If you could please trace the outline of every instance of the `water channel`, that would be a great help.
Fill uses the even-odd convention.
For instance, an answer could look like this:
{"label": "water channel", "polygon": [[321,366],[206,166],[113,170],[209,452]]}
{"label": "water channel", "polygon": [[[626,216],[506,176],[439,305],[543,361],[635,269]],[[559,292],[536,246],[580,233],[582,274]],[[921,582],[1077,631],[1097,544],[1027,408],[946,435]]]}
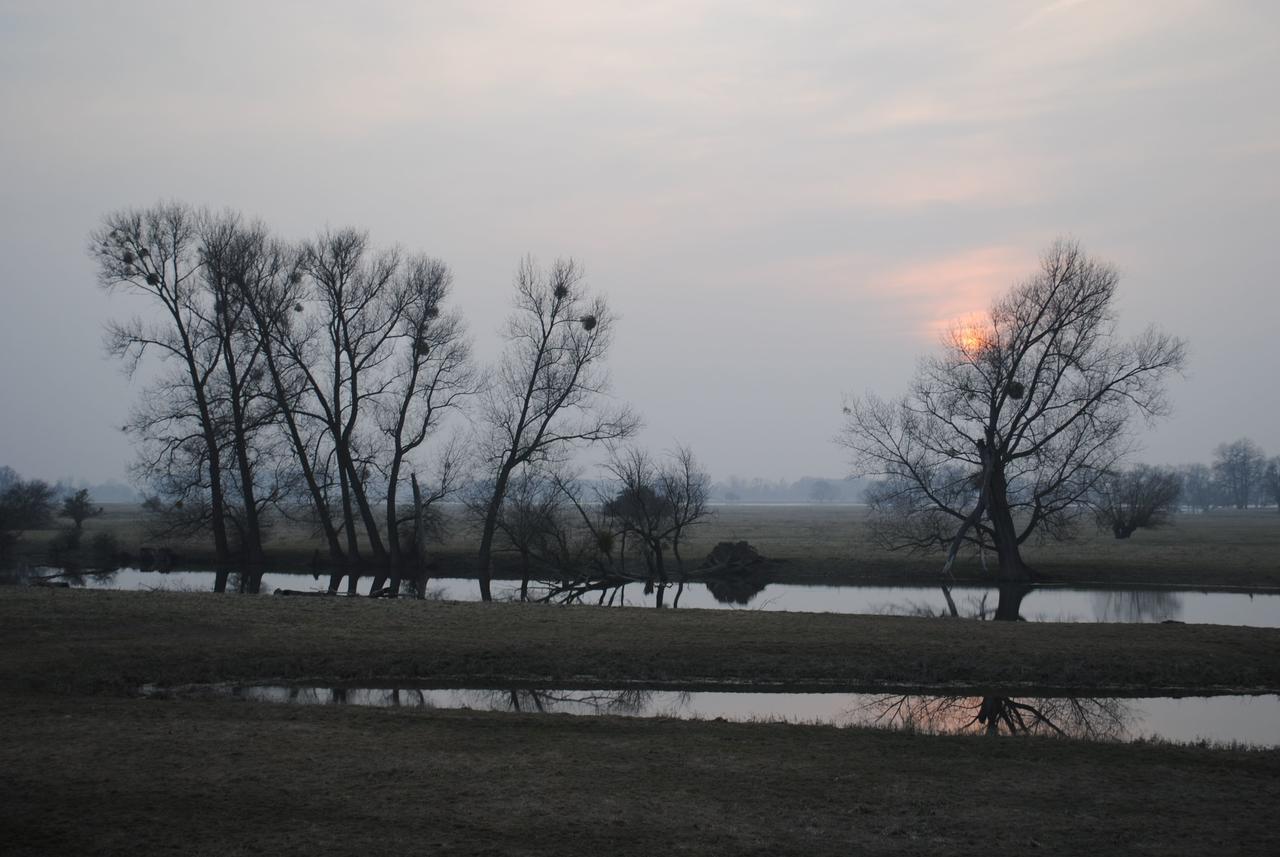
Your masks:
{"label": "water channel", "polygon": [[[693,692],[645,690],[470,689],[414,687],[345,687],[237,686],[219,685],[200,689],[205,694],[272,703],[505,711],[743,721],[772,721],[905,729],[934,734],[1038,734],[1102,740],[1156,739],[1180,742],[1240,743],[1268,747],[1280,746],[1280,695],[1161,698],[1091,698],[765,692]],[[143,688],[144,695],[168,695],[166,690]]]}
{"label": "water channel", "polygon": [[[1205,592],[1196,590],[1080,588],[1044,586],[1033,588],[1021,601],[1018,614],[1027,621],[1092,622],[1180,622],[1280,628],[1280,593]],[[814,586],[776,583],[740,588],[688,583],[679,600],[679,608],[725,609],[936,616],[948,615],[947,598],[938,586]],[[58,569],[36,568],[25,577],[11,577],[12,582],[29,582],[37,577],[78,587],[124,590],[212,591],[215,577],[212,571],[143,571],[132,567],[100,574],[59,574]],[[999,599],[995,587],[967,586],[950,590],[959,615],[991,619]],[[261,591],[325,592],[328,576],[270,571],[262,576]],[[478,600],[478,585],[473,578],[433,578],[425,585],[424,596],[434,599],[469,601]],[[641,584],[625,586],[613,604],[653,607],[654,596],[644,594]],[[495,580],[495,599],[518,599],[518,582]],[[372,577],[360,578],[356,591],[368,595]],[[536,598],[542,593],[535,584],[529,593]],[[668,591],[666,604],[672,604],[672,593]]]}

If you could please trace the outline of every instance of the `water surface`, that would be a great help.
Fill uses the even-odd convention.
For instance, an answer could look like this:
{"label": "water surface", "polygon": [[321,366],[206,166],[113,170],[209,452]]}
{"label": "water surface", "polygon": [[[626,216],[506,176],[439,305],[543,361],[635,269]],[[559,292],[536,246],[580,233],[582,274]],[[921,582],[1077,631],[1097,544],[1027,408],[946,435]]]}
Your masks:
{"label": "water surface", "polygon": [[472,689],[411,687],[305,687],[249,685],[207,687],[208,692],[247,700],[310,705],[352,705],[438,709],[462,709],[690,719],[760,720],[852,726],[877,726],[940,734],[980,733],[1057,735],[1100,740],[1134,740],[1152,738],[1183,742],[1236,742],[1269,747],[1280,746],[1280,695],[1166,698],[949,696],[884,694],[753,692],[693,692],[638,690]]}
{"label": "water surface", "polygon": [[[1205,592],[1200,591],[1081,588],[1047,586],[1034,588],[1022,599],[1020,614],[1023,620],[1069,622],[1157,622],[1170,621],[1280,628],[1280,594]],[[687,584],[679,600],[679,608],[772,610],[861,614],[948,615],[948,605],[940,586],[814,586],[768,583],[748,594],[740,589],[727,593],[700,583]],[[87,573],[56,578],[82,587],[131,590],[212,591],[214,574],[208,571],[145,571],[127,568],[99,575]],[[950,591],[961,616],[991,619],[1000,595],[995,587],[955,587]],[[325,592],[329,581],[327,574],[268,572],[262,576],[261,593],[268,594],[279,590]],[[479,598],[477,582],[467,578],[431,578],[425,588],[426,597],[470,602]],[[630,584],[612,596],[614,605],[653,607],[654,595],[645,595],[641,584]],[[496,580],[493,584],[495,599],[516,600],[520,594],[516,582]],[[368,594],[373,578],[366,575],[357,582],[357,593]],[[535,599],[546,593],[535,585],[529,590]],[[671,605],[677,593],[669,589],[664,603]],[[57,573],[55,569],[36,569],[41,574]],[[237,588],[234,573],[228,589]]]}

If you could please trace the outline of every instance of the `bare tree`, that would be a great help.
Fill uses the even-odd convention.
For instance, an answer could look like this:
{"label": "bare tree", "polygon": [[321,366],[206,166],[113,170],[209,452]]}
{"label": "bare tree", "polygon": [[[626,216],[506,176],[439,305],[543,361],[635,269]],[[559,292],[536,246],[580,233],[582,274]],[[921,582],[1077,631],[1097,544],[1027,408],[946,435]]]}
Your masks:
{"label": "bare tree", "polygon": [[[419,255],[408,259],[398,274],[394,304],[399,310],[397,341],[404,343],[389,362],[393,369],[387,388],[387,401],[378,414],[379,427],[389,443],[389,459],[386,469],[386,522],[390,561],[393,568],[400,564],[403,556],[399,533],[401,525],[416,519],[418,509],[402,519],[397,510],[397,498],[405,486],[402,469],[407,459],[437,431],[445,414],[460,407],[465,398],[479,391],[463,320],[456,312],[441,312],[453,278],[444,262]],[[426,502],[435,502],[452,493],[459,464],[456,445],[448,445],[437,468],[444,479],[436,484],[445,494],[433,490]]]}
{"label": "bare tree", "polygon": [[275,398],[265,380],[262,340],[257,334],[256,324],[244,298],[248,282],[269,275],[262,266],[271,262],[262,255],[261,229],[245,228],[238,213],[229,212],[200,218],[200,256],[203,262],[201,282],[210,295],[211,316],[209,323],[221,362],[210,386],[216,406],[224,416],[223,429],[240,502],[232,517],[237,523],[244,560],[255,565],[264,561],[262,514],[269,498],[260,495],[258,475],[271,467],[260,468],[264,451],[261,437],[275,425]]}
{"label": "bare tree", "polygon": [[828,480],[820,479],[813,483],[809,493],[809,499],[814,502],[822,504],[833,502],[837,496],[837,492],[835,488]]}
{"label": "bare tree", "polygon": [[703,521],[709,513],[707,502],[709,478],[699,467],[691,451],[683,446],[669,455],[669,461],[659,464],[643,449],[632,447],[615,451],[605,466],[621,489],[604,506],[605,511],[616,523],[616,528],[626,543],[638,550],[646,566],[648,587],[656,588],[656,607],[663,607],[665,591],[672,579],[667,554],[669,550],[680,584],[684,582],[685,570],[680,551],[681,542],[687,531]]}
{"label": "bare tree", "polygon": [[220,431],[211,398],[211,378],[221,361],[206,295],[199,285],[200,260],[197,254],[200,214],[179,203],[162,203],[145,210],[124,210],[108,215],[91,237],[89,252],[98,264],[99,283],[109,291],[124,290],[149,298],[159,311],[159,321],[147,322],[140,318],[108,325],[107,344],[110,352],[123,360],[130,375],[146,352],[155,351],[180,368],[160,382],[169,395],[151,395],[149,404],[126,426],[156,447],[144,454],[141,470],[175,488],[174,479],[184,482],[176,496],[207,492],[200,504],[208,507],[217,560],[223,563],[231,558],[226,526]]}
{"label": "bare tree", "polygon": [[1280,455],[1269,460],[1263,475],[1263,486],[1271,502],[1277,506],[1277,510],[1280,511]]}
{"label": "bare tree", "polygon": [[[538,570],[550,570],[557,579],[563,579],[562,571],[552,565],[552,558],[560,553],[555,549],[565,513],[566,496],[560,485],[566,483],[555,476],[531,467],[524,467],[512,476],[497,519],[494,548],[511,551],[518,556],[521,570],[520,601],[529,600],[529,584]],[[487,510],[488,494],[482,494],[479,503],[472,503],[472,510],[482,519]]]}
{"label": "bare tree", "polygon": [[492,476],[482,524],[478,568],[481,598],[486,601],[492,600],[490,583],[493,544],[501,511],[513,474],[524,465],[558,461],[579,445],[622,439],[632,435],[639,421],[627,408],[607,402],[608,377],[602,366],[610,343],[614,319],[603,299],[587,297],[580,268],[571,260],[561,260],[545,271],[528,258],[518,268],[515,283],[515,306],[506,328],[507,347],[483,399],[482,416],[485,428],[482,454]]}
{"label": "bare tree", "polygon": [[1227,499],[1238,509],[1247,508],[1254,499],[1265,469],[1266,458],[1261,447],[1249,438],[1241,438],[1233,442],[1220,444],[1216,449],[1213,470]]}
{"label": "bare tree", "polygon": [[947,570],[962,544],[995,548],[1002,580],[1024,580],[1032,577],[1019,549],[1031,536],[1067,538],[1089,492],[1128,450],[1128,426],[1134,413],[1150,418],[1166,413],[1163,380],[1184,365],[1184,342],[1151,329],[1132,341],[1120,341],[1115,332],[1113,301],[1119,277],[1113,267],[1088,257],[1075,243],[1059,241],[1044,254],[1040,271],[996,302],[982,321],[955,327],[943,343],[942,353],[923,360],[908,396],[892,402],[869,396],[849,402],[840,442],[852,452],[857,471],[882,480],[868,494],[878,538],[889,547],[922,550],[950,548]]}
{"label": "bare tree", "polygon": [[1171,470],[1147,466],[1138,466],[1107,475],[1098,481],[1090,501],[1094,508],[1098,525],[1111,531],[1117,539],[1128,539],[1137,529],[1162,527],[1169,523],[1175,511],[1182,488],[1178,475]]}
{"label": "bare tree", "polygon": [[1220,503],[1220,492],[1212,471],[1208,466],[1200,463],[1181,466],[1178,470],[1181,486],[1181,501],[1192,510],[1207,511]]}
{"label": "bare tree", "polygon": [[11,477],[0,493],[0,558],[4,558],[9,551],[20,539],[25,531],[48,527],[52,522],[55,492],[53,487],[39,479],[23,480],[10,470]]}
{"label": "bare tree", "polygon": [[354,557],[360,555],[356,524],[357,513],[375,560],[386,561],[387,553],[372,506],[368,483],[374,471],[372,458],[361,445],[374,439],[361,432],[366,416],[390,385],[383,370],[392,357],[404,304],[394,282],[402,259],[397,249],[374,253],[368,249],[368,235],[357,230],[349,229],[323,233],[305,247],[302,266],[320,311],[313,330],[292,342],[291,358],[305,379],[310,397],[304,411],[324,426],[338,477],[347,555]]}
{"label": "bare tree", "polygon": [[274,412],[290,449],[301,487],[305,488],[315,522],[326,541],[330,557],[337,560],[344,558],[327,491],[318,435],[308,432],[302,408],[307,385],[306,378],[292,358],[303,352],[296,335],[301,324],[293,320],[305,312],[306,287],[301,270],[301,254],[271,237],[263,226],[255,224],[243,230],[240,238],[247,263],[242,274],[234,283],[253,330],[266,378],[264,383],[273,399]]}
{"label": "bare tree", "polygon": [[88,489],[81,489],[64,498],[60,511],[60,516],[72,520],[74,529],[78,531],[82,529],[85,521],[92,518],[101,516],[104,512],[103,507],[93,505]]}

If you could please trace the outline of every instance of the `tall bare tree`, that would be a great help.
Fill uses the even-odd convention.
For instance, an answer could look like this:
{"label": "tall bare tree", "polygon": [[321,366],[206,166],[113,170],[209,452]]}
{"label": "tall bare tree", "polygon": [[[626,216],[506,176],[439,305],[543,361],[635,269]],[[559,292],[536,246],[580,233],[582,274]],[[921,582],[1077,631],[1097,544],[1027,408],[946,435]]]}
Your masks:
{"label": "tall bare tree", "polygon": [[367,414],[390,385],[384,373],[385,365],[394,358],[394,344],[404,306],[394,281],[401,262],[399,250],[370,251],[367,233],[347,229],[325,232],[304,248],[303,268],[310,281],[313,298],[319,305],[318,336],[302,341],[292,355],[305,380],[310,394],[307,412],[326,428],[338,475],[348,556],[359,556],[356,516],[362,522],[367,543],[376,560],[386,561],[387,552],[371,502],[369,484],[374,465],[361,445],[372,439],[361,433]]}
{"label": "tall bare tree", "polygon": [[494,535],[512,476],[521,466],[558,461],[578,445],[623,439],[634,433],[639,421],[628,408],[608,402],[609,381],[603,365],[610,344],[614,319],[604,299],[587,295],[579,266],[573,260],[558,260],[546,271],[526,257],[516,272],[514,310],[506,326],[507,346],[483,399],[482,418],[484,423],[483,454],[491,476],[489,497],[484,506],[478,567],[481,598],[492,600],[490,581]]}
{"label": "tall bare tree", "polygon": [[308,432],[301,409],[307,386],[305,377],[291,357],[303,353],[296,334],[302,323],[295,321],[305,310],[306,287],[300,268],[301,253],[272,238],[263,225],[253,224],[242,229],[240,240],[246,264],[235,284],[261,354],[262,367],[266,374],[265,385],[274,399],[274,410],[292,453],[292,459],[319,528],[325,539],[331,559],[340,560],[344,557],[327,492],[327,485],[318,466],[318,439],[314,432]]}
{"label": "tall bare tree", "polygon": [[[442,261],[423,256],[408,258],[397,275],[395,304],[399,309],[397,340],[402,344],[392,359],[386,400],[377,419],[388,446],[385,499],[387,539],[392,567],[401,565],[403,550],[400,538],[400,525],[416,519],[417,509],[402,519],[398,511],[398,498],[407,483],[402,470],[408,458],[440,429],[444,416],[460,407],[466,398],[479,390],[464,323],[459,314],[442,309],[452,284],[452,274]],[[458,471],[458,446],[451,444],[443,448],[437,468],[440,479],[424,502],[436,502],[453,491]]]}
{"label": "tall bare tree", "polygon": [[882,480],[868,494],[879,539],[889,547],[923,550],[951,548],[948,566],[963,543],[995,548],[1002,580],[1024,580],[1032,577],[1019,549],[1031,536],[1068,537],[1083,501],[1104,473],[1113,470],[1129,447],[1129,425],[1134,414],[1152,418],[1167,412],[1163,381],[1184,365],[1184,342],[1152,328],[1129,342],[1116,335],[1113,303],[1119,277],[1112,266],[1089,257],[1074,242],[1058,241],[1044,254],[1039,272],[1000,298],[981,321],[956,327],[945,340],[941,353],[924,359],[907,396],[892,402],[869,396],[849,401],[840,442],[851,451],[858,472]]}
{"label": "tall bare tree", "polygon": [[179,367],[160,382],[170,396],[150,396],[151,406],[136,414],[129,426],[156,447],[144,455],[144,463],[152,466],[150,474],[165,481],[181,480],[185,492],[207,507],[217,560],[224,563],[230,559],[225,513],[224,478],[220,451],[222,438],[211,398],[212,378],[221,360],[209,305],[199,280],[201,264],[198,254],[200,213],[181,203],[163,203],[144,210],[122,210],[105,216],[102,226],[92,233],[89,252],[97,263],[99,283],[109,291],[123,290],[150,299],[157,311],[155,320],[134,319],[108,325],[107,344],[110,352],[123,360],[131,375],[146,352],[153,351]]}
{"label": "tall bare tree", "polygon": [[265,461],[265,435],[273,426],[276,419],[274,408],[275,399],[265,381],[262,344],[244,295],[249,290],[246,281],[261,278],[264,261],[255,231],[244,227],[238,214],[229,212],[201,217],[199,253],[203,263],[201,282],[210,295],[210,325],[221,362],[210,386],[225,417],[223,431],[236,482],[239,500],[236,518],[244,560],[254,565],[263,562],[262,512],[269,498],[260,495],[258,481],[261,471],[272,471],[268,459],[266,467],[258,467]]}

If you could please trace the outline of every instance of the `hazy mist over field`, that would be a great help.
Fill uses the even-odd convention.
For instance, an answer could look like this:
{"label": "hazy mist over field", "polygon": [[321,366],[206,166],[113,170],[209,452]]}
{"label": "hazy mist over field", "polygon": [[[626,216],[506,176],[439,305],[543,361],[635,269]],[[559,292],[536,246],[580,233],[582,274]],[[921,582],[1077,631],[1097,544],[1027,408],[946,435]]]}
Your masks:
{"label": "hazy mist over field", "polygon": [[120,428],[143,379],[128,380],[102,350],[103,322],[146,309],[139,301],[101,293],[85,246],[104,213],[172,198],[261,217],[283,235],[302,240],[326,225],[368,228],[376,245],[398,244],[445,259],[482,362],[496,358],[514,270],[522,256],[574,256],[621,317],[610,362],[615,392],[646,418],[641,441],[659,449],[686,442],[714,477],[838,475],[848,469],[836,436],[844,393],[898,394],[948,321],[976,311],[1034,268],[1039,251],[1063,234],[1121,268],[1121,328],[1135,332],[1151,322],[1189,339],[1189,376],[1170,385],[1175,414],[1143,439],[1148,462],[1208,461],[1216,443],[1247,435],[1280,454],[1280,406],[1275,359],[1280,290],[1274,262],[1280,215],[1280,6],[1272,2],[1059,2],[913,3],[381,3],[0,2],[0,159],[0,461],[31,477],[121,478],[133,453]]}

